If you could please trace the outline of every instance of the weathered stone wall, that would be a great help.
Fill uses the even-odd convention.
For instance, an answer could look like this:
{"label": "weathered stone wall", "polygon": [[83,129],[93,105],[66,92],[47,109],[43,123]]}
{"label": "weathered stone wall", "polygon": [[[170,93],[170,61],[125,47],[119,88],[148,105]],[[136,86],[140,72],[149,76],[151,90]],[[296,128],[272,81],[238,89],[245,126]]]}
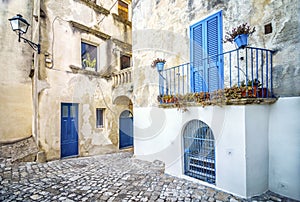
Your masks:
{"label": "weathered stone wall", "polygon": [[[29,76],[32,65],[32,55],[34,51],[26,44],[18,42],[18,37],[12,30],[8,19],[13,17],[18,13],[22,15],[32,25],[32,9],[33,5],[32,1],[27,0],[23,1],[13,0],[8,1],[6,0],[2,0],[0,4],[0,59],[1,63],[0,67],[1,71],[0,76],[0,143],[4,143],[16,141],[28,137],[32,136],[32,89],[31,87],[32,81]],[[31,27],[29,27],[27,34],[23,37],[31,39]]]}
{"label": "weathered stone wall", "polygon": [[[155,100],[158,93],[158,75],[155,69],[150,68],[152,60],[158,57],[167,59],[166,68],[189,62],[189,26],[221,10],[223,11],[223,36],[234,27],[246,22],[252,26],[255,26],[257,31],[250,37],[249,42],[250,46],[269,49],[277,51],[273,59],[273,83],[274,91],[277,96],[300,96],[300,61],[298,56],[300,39],[299,33],[300,29],[300,22],[299,12],[300,2],[297,0],[288,0],[284,1],[266,0],[259,1],[233,0],[226,1],[220,0],[207,1],[179,0],[157,1],[146,0],[142,1],[133,1],[133,47],[135,78],[135,94],[137,98],[135,101],[136,106],[144,106],[155,105]],[[269,34],[264,35],[264,26],[271,22],[273,31]],[[227,43],[223,44],[224,51],[235,49],[234,44]],[[146,90],[150,94],[146,97],[142,96]]]}
{"label": "weathered stone wall", "polygon": [[[112,8],[109,14],[98,12],[93,9],[94,4],[87,1],[71,0],[73,1],[57,0],[46,0],[41,6],[43,15],[41,19],[41,34],[42,52],[40,64],[39,80],[39,143],[41,147],[45,152],[47,160],[60,158],[60,147],[61,103],[78,103],[79,109],[78,129],[79,141],[79,155],[82,156],[113,152],[119,149],[119,116],[123,110],[128,109],[128,105],[118,104],[113,104],[112,96],[113,90],[110,76],[112,72],[120,70],[120,52],[131,54],[131,50],[127,49],[131,43],[131,25],[119,21],[114,18],[112,13],[118,13],[117,6],[112,0],[106,1],[95,1],[108,11]],[[87,71],[81,69],[81,40],[98,46],[99,58],[97,72]],[[96,128],[96,108],[105,108],[105,113],[104,128]],[[74,22],[81,24],[73,26]]]}
{"label": "weathered stone wall", "polygon": [[11,162],[30,161],[34,161],[38,152],[38,150],[37,146],[33,137],[29,137],[13,143],[11,144],[5,144],[1,145],[0,143],[0,158],[10,159]]}

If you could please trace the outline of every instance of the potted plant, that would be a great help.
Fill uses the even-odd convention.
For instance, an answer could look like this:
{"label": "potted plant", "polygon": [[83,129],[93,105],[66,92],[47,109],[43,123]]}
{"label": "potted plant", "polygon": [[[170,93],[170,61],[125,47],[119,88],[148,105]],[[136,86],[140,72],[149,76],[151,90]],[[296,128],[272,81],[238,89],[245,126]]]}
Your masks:
{"label": "potted plant", "polygon": [[258,89],[261,85],[259,80],[257,79],[253,79],[255,80],[248,80],[246,84],[245,81],[242,81],[241,86],[242,91],[241,94],[242,92],[242,97],[257,97]]}
{"label": "potted plant", "polygon": [[92,60],[89,53],[88,52],[85,59],[83,59],[82,64],[84,68],[84,69],[92,71],[95,71],[96,63],[96,58],[95,58]]}
{"label": "potted plant", "polygon": [[155,66],[159,72],[163,70],[164,66],[164,65],[166,62],[166,60],[164,59],[158,58],[154,60],[153,61],[151,65],[154,69]]}
{"label": "potted plant", "polygon": [[252,29],[247,23],[244,23],[235,28],[233,28],[231,32],[226,32],[227,35],[225,37],[224,43],[229,42],[233,43],[232,42],[234,41],[239,49],[241,48],[245,48],[248,44],[248,37],[253,34],[256,31],[254,26]]}

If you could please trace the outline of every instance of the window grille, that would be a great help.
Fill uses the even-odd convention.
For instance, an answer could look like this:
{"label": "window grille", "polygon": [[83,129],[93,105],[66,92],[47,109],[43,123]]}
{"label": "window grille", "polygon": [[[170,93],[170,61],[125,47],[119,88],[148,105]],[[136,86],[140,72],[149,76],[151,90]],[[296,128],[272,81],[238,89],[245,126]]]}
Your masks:
{"label": "window grille", "polygon": [[208,126],[208,125],[203,122],[199,120],[191,120],[186,126],[184,130],[183,136],[184,142],[184,174],[197,179],[213,184],[215,184],[216,179],[215,172],[215,143],[213,134],[212,130]]}

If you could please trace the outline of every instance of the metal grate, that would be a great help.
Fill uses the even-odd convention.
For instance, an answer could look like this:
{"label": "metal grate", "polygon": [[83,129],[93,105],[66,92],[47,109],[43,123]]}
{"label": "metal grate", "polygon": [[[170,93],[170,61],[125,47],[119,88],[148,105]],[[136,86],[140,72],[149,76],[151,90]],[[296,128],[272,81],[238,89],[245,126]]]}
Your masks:
{"label": "metal grate", "polygon": [[215,174],[215,146],[214,137],[212,131],[208,126],[208,125],[203,122],[199,120],[192,120],[185,127],[183,136],[184,140],[184,174],[197,179],[213,184],[215,184],[216,177]]}

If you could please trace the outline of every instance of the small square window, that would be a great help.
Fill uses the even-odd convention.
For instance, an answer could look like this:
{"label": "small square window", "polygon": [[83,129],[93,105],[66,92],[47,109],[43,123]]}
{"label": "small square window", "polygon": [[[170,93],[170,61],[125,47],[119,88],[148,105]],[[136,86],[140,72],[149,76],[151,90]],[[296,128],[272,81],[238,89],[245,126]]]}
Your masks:
{"label": "small square window", "polygon": [[97,71],[97,47],[93,45],[88,44],[83,42],[81,42],[81,56],[82,68],[87,70],[96,71]]}
{"label": "small square window", "polygon": [[124,19],[128,20],[128,4],[120,0],[118,0],[118,12],[119,16],[123,18]]}
{"label": "small square window", "polygon": [[106,109],[100,108],[96,108],[96,128],[103,128],[104,126],[104,110]]}
{"label": "small square window", "polygon": [[123,70],[121,69],[125,69],[129,67],[130,67],[130,57],[125,55],[121,55],[120,59],[121,67],[120,69]]}
{"label": "small square window", "polygon": [[267,23],[264,27],[265,33],[265,35],[268,34],[272,33],[272,25],[270,22],[268,25]]}

